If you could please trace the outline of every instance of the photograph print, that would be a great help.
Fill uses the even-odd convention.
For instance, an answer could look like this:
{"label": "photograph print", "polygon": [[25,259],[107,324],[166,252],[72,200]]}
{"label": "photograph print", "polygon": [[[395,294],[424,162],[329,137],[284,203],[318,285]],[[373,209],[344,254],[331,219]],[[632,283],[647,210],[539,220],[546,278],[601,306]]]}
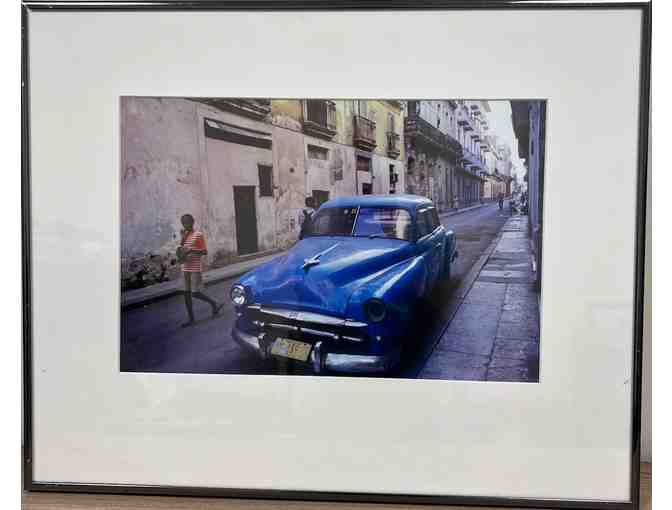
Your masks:
{"label": "photograph print", "polygon": [[120,368],[122,372],[377,377],[506,382],[539,382],[542,221],[546,106],[545,100],[252,99],[124,96],[120,98],[121,180],[121,313]]}

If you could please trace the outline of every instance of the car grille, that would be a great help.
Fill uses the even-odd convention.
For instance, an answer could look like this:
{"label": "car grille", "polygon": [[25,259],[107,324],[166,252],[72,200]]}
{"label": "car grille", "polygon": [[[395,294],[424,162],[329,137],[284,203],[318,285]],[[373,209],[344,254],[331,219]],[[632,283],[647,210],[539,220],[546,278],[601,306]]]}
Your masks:
{"label": "car grille", "polygon": [[254,325],[261,329],[278,335],[283,334],[305,340],[327,340],[351,342],[364,342],[367,338],[366,333],[367,323],[310,312],[262,306],[255,303],[247,307],[250,319]]}

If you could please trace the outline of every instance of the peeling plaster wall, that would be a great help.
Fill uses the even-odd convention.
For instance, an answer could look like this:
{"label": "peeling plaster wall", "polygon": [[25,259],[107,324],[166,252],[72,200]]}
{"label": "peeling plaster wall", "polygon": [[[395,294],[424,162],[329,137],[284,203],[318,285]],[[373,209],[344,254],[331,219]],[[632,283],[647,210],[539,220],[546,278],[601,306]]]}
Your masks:
{"label": "peeling plaster wall", "polygon": [[428,197],[432,200],[441,211],[454,207],[452,201],[455,192],[450,177],[455,171],[456,163],[449,160],[432,152],[422,150],[422,146],[414,148],[407,148],[407,154],[414,159],[414,167],[412,172],[407,172],[405,185],[408,192]]}
{"label": "peeling plaster wall", "polygon": [[384,157],[374,156],[372,162],[373,173],[374,177],[373,182],[373,194],[389,194],[391,189],[390,184],[390,165],[394,165],[394,170],[398,175],[398,181],[396,184],[395,193],[400,194],[405,192],[405,173],[403,164],[400,160]]}
{"label": "peeling plaster wall", "polygon": [[259,197],[259,174],[258,165],[273,165],[272,150],[214,139],[206,137],[204,131],[205,118],[212,119],[234,127],[251,130],[272,137],[273,132],[270,120],[255,120],[199,102],[192,102],[196,110],[196,119],[193,127],[198,135],[200,157],[206,192],[206,199],[203,220],[208,241],[208,261],[216,265],[229,263],[238,257],[237,234],[235,224],[234,193],[233,186],[255,186],[255,206],[257,221],[257,239],[259,251],[268,251],[276,248],[275,227],[275,203],[273,197]]}
{"label": "peeling plaster wall", "polygon": [[[357,193],[355,171],[355,148],[328,142],[309,136],[304,136],[307,194],[311,195],[314,190],[328,191],[330,199],[342,196],[349,196]],[[327,159],[325,160],[309,157],[309,146],[320,147],[327,150]]]}
{"label": "peeling plaster wall", "polygon": [[[387,133],[392,130],[389,119],[389,114],[394,115],[394,132],[400,135],[399,148],[401,152],[399,159],[403,160],[404,156],[403,137],[403,116],[401,106],[394,106],[386,101],[380,100],[366,100],[368,112],[368,118],[376,123],[376,147],[373,153],[380,156],[387,157],[388,144],[387,139]],[[334,100],[335,106],[335,113],[336,133],[331,142],[347,146],[352,146],[354,133],[354,116],[359,114],[359,100]],[[280,100],[272,100],[272,113],[274,125],[297,131],[302,131],[302,109],[301,100],[284,99]]]}
{"label": "peeling plaster wall", "polygon": [[275,196],[277,204],[277,230],[278,248],[287,248],[296,241],[300,232],[299,218],[305,205],[306,189],[306,176],[303,134],[279,127],[273,127],[273,156],[274,176],[276,185]]}
{"label": "peeling plaster wall", "polygon": [[179,270],[174,254],[180,240],[180,216],[188,212],[195,217],[197,226],[204,232],[208,245],[207,263],[223,264],[237,257],[233,191],[233,185],[251,185],[256,187],[256,208],[259,251],[276,249],[276,205],[273,197],[258,197],[258,164],[273,165],[272,150],[226,142],[205,137],[203,121],[207,118],[249,129],[272,132],[269,122],[253,120],[187,99],[174,98],[126,97],[121,100],[121,127],[122,165],[121,186],[122,288],[141,286],[138,274],[149,284],[177,277]]}
{"label": "peeling plaster wall", "polygon": [[197,216],[201,215],[205,197],[200,167],[197,134],[194,128],[195,108],[192,101],[177,99],[123,97],[121,101],[121,238],[122,279],[133,279],[138,273],[147,272],[146,278],[157,280],[173,277],[179,269],[175,263],[174,252],[180,240],[180,216],[188,211]]}
{"label": "peeling plaster wall", "polygon": [[271,113],[274,125],[297,131],[301,131],[302,129],[301,121],[302,117],[302,106],[300,100],[286,99],[288,100],[271,100]]}
{"label": "peeling plaster wall", "polygon": [[205,144],[208,178],[207,202],[208,206],[209,258],[220,263],[227,263],[238,256],[238,251],[234,199],[234,186],[254,186],[258,246],[260,252],[275,249],[275,203],[273,197],[259,197],[259,165],[273,165],[272,150],[231,143],[217,139],[205,138]]}
{"label": "peeling plaster wall", "polygon": [[[400,109],[381,101],[368,101],[376,112],[378,148],[372,154],[353,147],[353,116],[356,112],[356,101],[336,100],[337,132],[332,142],[303,134],[301,120],[301,102],[297,100],[272,100],[271,114],[267,119],[257,120],[233,113],[193,100],[178,98],[125,97],[121,103],[121,136],[122,158],[121,192],[122,208],[122,289],[142,286],[177,277],[180,272],[174,254],[180,240],[180,216],[190,212],[207,238],[208,250],[206,265],[217,267],[238,259],[234,194],[234,186],[254,186],[258,249],[262,252],[291,246],[298,238],[305,198],[317,190],[329,192],[329,198],[361,194],[363,182],[372,183],[374,193],[390,193],[389,168],[393,164],[398,177],[396,193],[406,191],[404,160],[387,158],[388,110],[398,115],[395,128],[403,141],[403,124]],[[234,129],[253,130],[259,136],[273,140],[271,149],[205,137],[204,119],[210,119],[226,124]],[[273,197],[259,197],[259,165],[273,166]],[[357,153],[371,158],[372,172],[357,172],[356,167]],[[309,150],[310,146],[322,148],[321,155]]]}

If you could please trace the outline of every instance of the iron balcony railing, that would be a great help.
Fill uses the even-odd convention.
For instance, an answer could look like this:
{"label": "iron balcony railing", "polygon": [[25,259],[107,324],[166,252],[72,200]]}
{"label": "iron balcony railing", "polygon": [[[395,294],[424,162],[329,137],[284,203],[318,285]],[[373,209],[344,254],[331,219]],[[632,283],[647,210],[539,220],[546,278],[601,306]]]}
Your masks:
{"label": "iron balcony railing", "polygon": [[484,166],[482,162],[478,156],[467,149],[463,149],[462,161],[465,168],[475,175],[482,170]]}
{"label": "iron balcony railing", "polygon": [[462,152],[462,147],[460,143],[450,135],[443,133],[437,128],[421,117],[417,115],[413,115],[405,118],[405,132],[407,137],[418,137],[438,150],[451,153],[454,157],[460,157]]}
{"label": "iron balcony railing", "polygon": [[320,137],[330,139],[336,134],[336,107],[334,102],[329,100],[303,100],[303,124],[304,132]]}
{"label": "iron balcony railing", "polygon": [[353,138],[354,145],[364,150],[371,151],[376,148],[376,123],[373,121],[361,115],[355,115],[354,118],[354,140]]}
{"label": "iron balcony railing", "polygon": [[458,109],[457,122],[465,131],[472,131],[473,129],[471,117],[468,109],[466,106]]}

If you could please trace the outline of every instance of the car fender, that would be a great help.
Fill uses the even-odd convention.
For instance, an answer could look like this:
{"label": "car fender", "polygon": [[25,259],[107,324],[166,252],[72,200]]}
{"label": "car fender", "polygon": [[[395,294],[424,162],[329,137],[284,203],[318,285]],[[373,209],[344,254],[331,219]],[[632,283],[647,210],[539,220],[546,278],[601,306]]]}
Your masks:
{"label": "car fender", "polygon": [[457,242],[455,234],[451,229],[445,233],[444,256],[445,264],[444,268],[448,271],[450,271],[450,264],[456,259],[458,255],[457,246]]}
{"label": "car fender", "polygon": [[392,319],[402,321],[409,320],[414,306],[418,298],[424,294],[427,277],[426,259],[419,254],[387,268],[358,288],[351,296],[347,307],[348,317],[358,320],[368,321],[364,311],[364,303],[368,300],[374,298],[382,300],[388,308],[388,320]]}

